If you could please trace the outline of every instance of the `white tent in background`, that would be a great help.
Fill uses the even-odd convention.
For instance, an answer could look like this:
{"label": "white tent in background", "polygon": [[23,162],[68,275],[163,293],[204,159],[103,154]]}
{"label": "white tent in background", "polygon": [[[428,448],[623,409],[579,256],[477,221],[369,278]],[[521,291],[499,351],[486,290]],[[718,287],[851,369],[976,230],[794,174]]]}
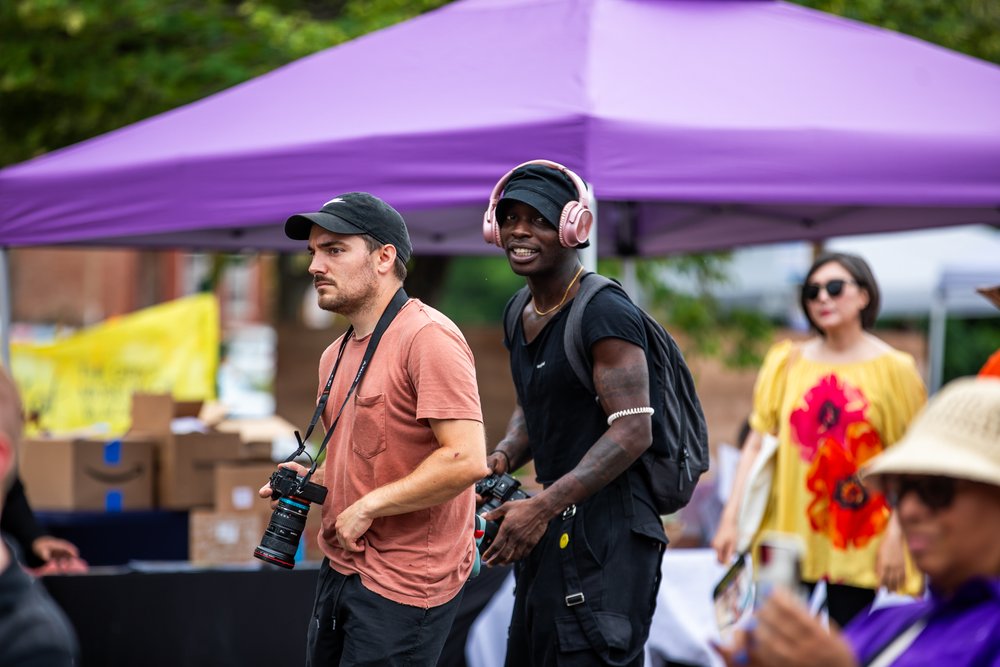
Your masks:
{"label": "white tent in background", "polygon": [[971,308],[967,303],[972,295],[986,305],[990,315],[997,316],[998,312],[995,307],[975,291],[977,287],[1000,285],[1000,255],[994,255],[995,261],[991,267],[976,268],[965,265],[957,265],[945,268],[941,273],[930,304],[929,335],[929,390],[936,391],[942,385],[945,347],[946,343],[946,322],[949,315],[961,314],[967,316],[974,316],[983,314],[979,307]]}

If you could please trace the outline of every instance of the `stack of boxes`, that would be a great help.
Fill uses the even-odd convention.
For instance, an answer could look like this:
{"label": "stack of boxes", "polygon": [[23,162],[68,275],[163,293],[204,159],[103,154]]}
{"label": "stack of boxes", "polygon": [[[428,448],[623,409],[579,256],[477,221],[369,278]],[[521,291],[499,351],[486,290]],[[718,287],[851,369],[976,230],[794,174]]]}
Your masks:
{"label": "stack of boxes", "polygon": [[[273,438],[290,435],[294,427],[278,417],[249,420],[216,420],[210,425],[198,419],[201,402],[177,402],[170,395],[134,394],[132,408],[132,428],[124,437],[108,441],[92,438],[30,439],[24,444],[19,470],[34,509],[45,511],[108,511],[164,509],[189,511],[189,537],[190,561],[200,565],[210,565],[257,562],[252,556],[271,515],[270,502],[257,494],[275,469],[270,452]],[[319,508],[314,508],[309,517],[317,527]]]}
{"label": "stack of boxes", "polygon": [[193,510],[190,516],[190,559],[197,564],[234,563],[252,560],[253,549],[259,544],[271,512],[269,500],[262,498],[257,494],[275,469],[274,462],[263,462],[221,463],[214,468],[213,502],[212,508]]}
{"label": "stack of boxes", "polygon": [[231,433],[223,433],[207,428],[203,431],[175,432],[174,424],[181,422],[193,428],[199,425],[197,420],[201,406],[200,402],[176,402],[170,395],[150,394],[134,394],[132,404],[132,424],[129,434],[153,439],[156,443],[156,474],[157,506],[164,509],[182,510],[211,505],[213,500],[214,468],[218,463],[239,459],[243,456],[242,444],[238,435]]}

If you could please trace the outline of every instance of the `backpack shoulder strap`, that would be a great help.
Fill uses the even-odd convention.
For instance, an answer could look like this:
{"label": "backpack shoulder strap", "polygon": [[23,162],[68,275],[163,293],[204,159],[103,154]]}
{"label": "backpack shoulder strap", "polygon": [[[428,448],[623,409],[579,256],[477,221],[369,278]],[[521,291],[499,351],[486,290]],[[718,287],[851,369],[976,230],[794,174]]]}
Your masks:
{"label": "backpack shoulder strap", "polygon": [[517,322],[531,297],[530,289],[525,286],[513,295],[506,305],[504,313],[504,324],[506,339],[513,342]]}
{"label": "backpack shoulder strap", "polygon": [[581,277],[580,286],[569,308],[564,335],[564,346],[568,361],[578,379],[592,394],[594,390],[592,372],[592,363],[590,359],[589,352],[585,347],[582,334],[584,313],[587,305],[600,290],[609,287],[617,288],[625,293],[623,288],[615,281],[598,273],[588,272]]}

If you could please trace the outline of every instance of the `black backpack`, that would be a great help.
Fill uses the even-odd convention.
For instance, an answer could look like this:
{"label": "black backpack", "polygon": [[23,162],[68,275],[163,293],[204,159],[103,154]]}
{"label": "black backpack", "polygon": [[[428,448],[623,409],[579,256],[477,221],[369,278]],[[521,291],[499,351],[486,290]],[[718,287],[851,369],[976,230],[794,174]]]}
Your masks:
{"label": "black backpack", "polygon": [[[672,514],[684,507],[690,500],[697,481],[709,469],[709,453],[706,421],[695,387],[693,378],[675,341],[665,329],[645,311],[636,306],[643,320],[656,380],[660,383],[665,401],[664,406],[653,406],[655,410],[652,418],[664,424],[667,441],[661,443],[654,428],[654,441],[642,458],[653,493],[656,509],[661,514]],[[565,352],[569,362],[580,382],[593,394],[592,363],[589,352],[583,345],[582,322],[586,306],[597,292],[605,288],[620,290],[628,299],[628,295],[619,283],[599,274],[588,272],[582,276],[579,290],[570,305],[564,338]],[[516,323],[531,296],[529,289],[524,287],[512,297],[505,311],[505,326],[508,340],[513,340]]]}

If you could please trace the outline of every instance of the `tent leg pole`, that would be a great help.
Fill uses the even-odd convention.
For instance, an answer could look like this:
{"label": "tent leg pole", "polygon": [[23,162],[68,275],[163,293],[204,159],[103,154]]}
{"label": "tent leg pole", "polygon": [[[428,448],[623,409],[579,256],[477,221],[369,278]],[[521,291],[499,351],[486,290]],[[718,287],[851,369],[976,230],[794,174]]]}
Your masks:
{"label": "tent leg pole", "polygon": [[590,209],[592,213],[593,219],[589,237],[590,243],[589,247],[582,249],[578,251],[582,265],[587,271],[597,272],[598,268],[598,263],[597,245],[598,237],[598,203],[595,195],[592,186],[588,185],[588,192],[590,199]]}
{"label": "tent leg pole", "polygon": [[641,306],[643,306],[640,290],[635,257],[630,256],[622,258],[622,285],[627,293],[632,297],[633,301]]}
{"label": "tent leg pole", "polygon": [[932,301],[929,319],[928,347],[929,351],[929,393],[933,394],[940,388],[943,377],[946,325],[947,317],[944,290],[938,289]]}

